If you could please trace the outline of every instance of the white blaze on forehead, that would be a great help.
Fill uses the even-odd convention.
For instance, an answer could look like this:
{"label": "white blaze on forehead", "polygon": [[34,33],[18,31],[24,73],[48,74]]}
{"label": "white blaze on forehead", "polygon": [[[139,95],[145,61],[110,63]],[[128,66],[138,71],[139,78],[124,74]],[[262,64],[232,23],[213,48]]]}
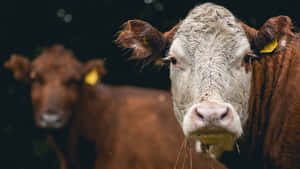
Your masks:
{"label": "white blaze on forehead", "polygon": [[[233,113],[236,119],[235,124],[239,127],[230,126],[232,131],[241,131],[240,128],[246,122],[247,118],[248,101],[250,96],[251,73],[246,73],[241,64],[242,59],[245,54],[250,51],[250,46],[245,33],[241,25],[237,23],[235,17],[226,9],[220,6],[209,3],[206,3],[195,8],[190,12],[177,31],[173,42],[170,48],[170,53],[175,55],[181,65],[177,66],[171,65],[170,70],[171,85],[174,109],[178,121],[182,124],[184,117],[192,106],[200,102],[206,94],[208,100],[217,102],[221,104],[229,104],[233,109]],[[235,133],[239,135],[242,133]]]}
{"label": "white blaze on forehead", "polygon": [[183,41],[177,38],[177,39],[174,40],[171,47],[170,46],[170,50],[169,53],[172,54],[176,55],[178,57],[183,57],[185,56],[185,52],[183,46]]}

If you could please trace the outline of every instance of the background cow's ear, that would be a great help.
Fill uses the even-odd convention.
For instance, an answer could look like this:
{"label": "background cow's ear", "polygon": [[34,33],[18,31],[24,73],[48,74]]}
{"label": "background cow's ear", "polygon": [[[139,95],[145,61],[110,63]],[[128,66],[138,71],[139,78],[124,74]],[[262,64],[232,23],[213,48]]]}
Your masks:
{"label": "background cow's ear", "polygon": [[121,30],[116,41],[120,45],[125,48],[130,48],[134,50],[134,52],[132,58],[136,58],[140,59],[149,58],[152,60],[156,60],[156,59],[164,56],[164,51],[168,48],[172,41],[179,24],[178,24],[169,31],[165,33],[164,34],[159,31],[150,24],[144,21],[138,20],[130,20],[123,24],[123,30]]}
{"label": "background cow's ear", "polygon": [[93,59],[84,64],[83,69],[83,79],[85,83],[92,85],[96,84],[96,83],[101,81],[101,77],[106,74],[106,70],[104,65],[104,61],[100,59]]}
{"label": "background cow's ear", "polygon": [[29,60],[23,56],[22,55],[14,54],[12,55],[11,55],[10,59],[4,63],[4,67],[13,71],[14,77],[16,80],[20,80],[26,82],[30,81],[29,80],[29,76],[31,68],[31,64]]}

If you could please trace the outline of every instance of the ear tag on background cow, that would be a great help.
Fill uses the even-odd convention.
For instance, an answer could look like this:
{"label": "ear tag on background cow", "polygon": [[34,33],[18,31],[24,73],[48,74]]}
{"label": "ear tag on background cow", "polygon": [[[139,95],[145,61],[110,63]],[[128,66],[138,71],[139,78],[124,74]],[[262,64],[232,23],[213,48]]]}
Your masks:
{"label": "ear tag on background cow", "polygon": [[100,81],[100,77],[96,68],[93,69],[86,75],[84,80],[85,82],[86,83],[93,86],[94,85],[98,82]]}
{"label": "ear tag on background cow", "polygon": [[145,36],[143,38],[143,45],[147,45],[148,43]]}
{"label": "ear tag on background cow", "polygon": [[260,49],[260,53],[270,53],[274,51],[278,45],[278,43],[276,39],[274,39],[274,40],[265,46],[264,47],[261,51]]}

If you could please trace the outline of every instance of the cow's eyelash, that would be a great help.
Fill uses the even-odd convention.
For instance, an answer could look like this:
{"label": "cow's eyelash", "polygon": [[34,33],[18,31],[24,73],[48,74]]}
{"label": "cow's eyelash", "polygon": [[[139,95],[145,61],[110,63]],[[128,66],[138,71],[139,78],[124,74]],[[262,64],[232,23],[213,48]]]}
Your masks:
{"label": "cow's eyelash", "polygon": [[163,61],[171,63],[175,65],[176,65],[178,61],[177,60],[176,56],[172,54],[168,54],[164,59],[163,57]]}

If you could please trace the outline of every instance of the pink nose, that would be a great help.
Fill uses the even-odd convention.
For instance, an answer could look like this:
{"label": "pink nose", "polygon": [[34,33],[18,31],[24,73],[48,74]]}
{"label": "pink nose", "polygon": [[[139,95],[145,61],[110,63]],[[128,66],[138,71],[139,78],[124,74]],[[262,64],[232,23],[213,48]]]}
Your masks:
{"label": "pink nose", "polygon": [[232,112],[232,111],[229,107],[215,103],[209,102],[204,102],[206,103],[202,103],[194,107],[193,113],[196,118],[201,121],[208,125],[213,125],[220,126],[227,125],[231,122],[233,117]]}

